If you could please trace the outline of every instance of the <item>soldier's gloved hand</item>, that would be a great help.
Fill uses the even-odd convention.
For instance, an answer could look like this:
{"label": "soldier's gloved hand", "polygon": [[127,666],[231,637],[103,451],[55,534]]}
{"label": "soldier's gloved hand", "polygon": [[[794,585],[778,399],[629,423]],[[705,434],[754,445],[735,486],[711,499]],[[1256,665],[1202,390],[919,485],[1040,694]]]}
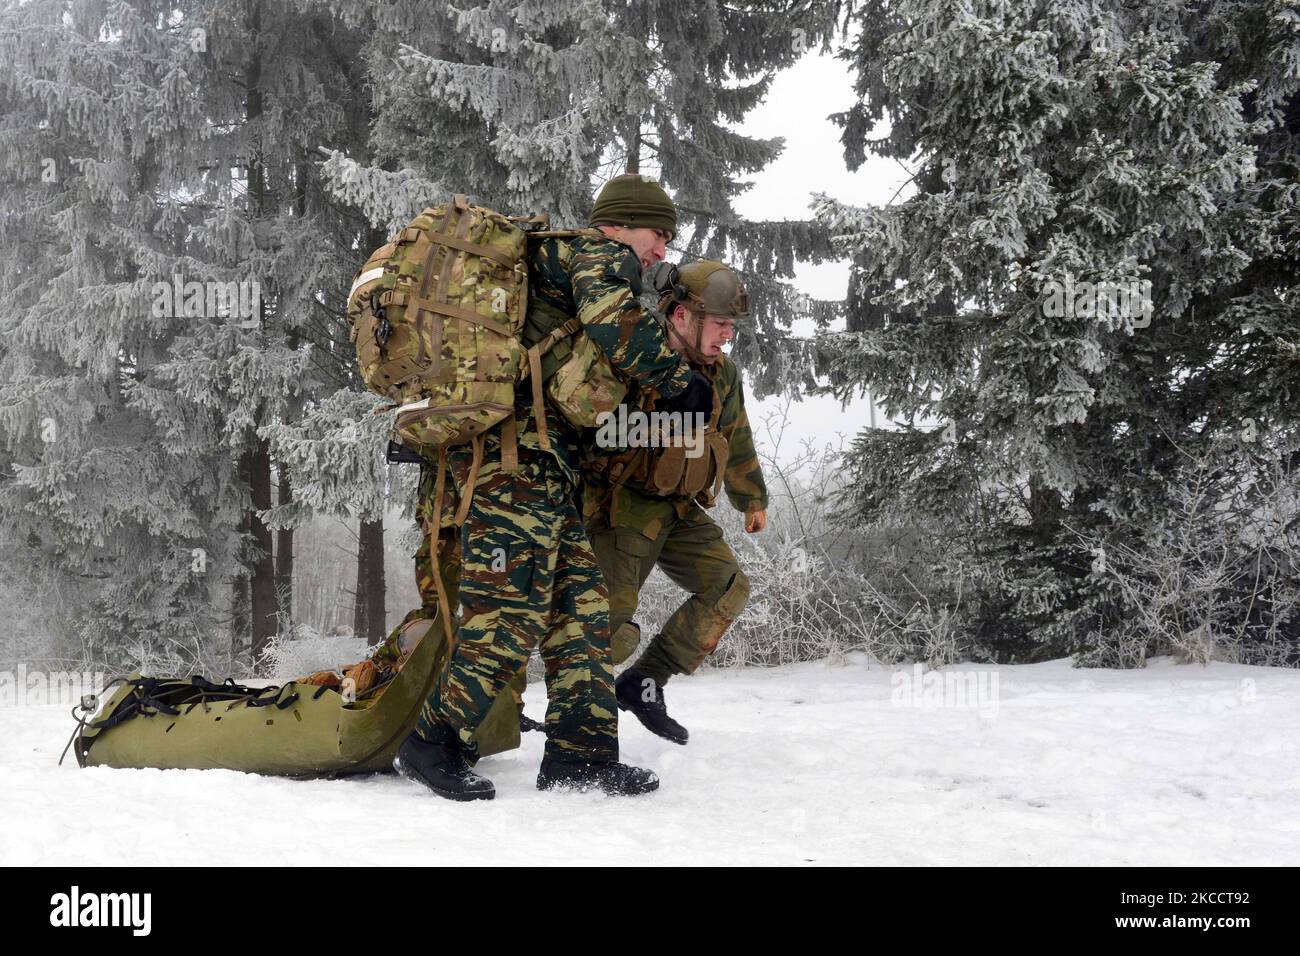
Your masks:
{"label": "soldier's gloved hand", "polygon": [[713,408],[713,389],[710,380],[698,371],[693,371],[687,388],[677,396],[663,400],[659,407],[662,411],[689,413],[703,413],[706,419],[711,415]]}

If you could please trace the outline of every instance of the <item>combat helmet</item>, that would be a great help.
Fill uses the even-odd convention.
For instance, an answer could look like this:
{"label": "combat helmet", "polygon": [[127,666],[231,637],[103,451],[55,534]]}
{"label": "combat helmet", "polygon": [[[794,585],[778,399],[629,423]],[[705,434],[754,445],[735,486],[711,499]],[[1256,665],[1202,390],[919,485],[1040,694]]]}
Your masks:
{"label": "combat helmet", "polygon": [[670,263],[660,263],[652,268],[650,277],[654,287],[659,294],[659,310],[667,317],[678,303],[684,306],[693,314],[695,329],[694,342],[683,342],[690,359],[709,364],[717,358],[705,356],[701,349],[703,326],[702,319],[705,315],[744,321],[751,314],[748,294],[737,273],[717,260],[698,260],[680,268]]}

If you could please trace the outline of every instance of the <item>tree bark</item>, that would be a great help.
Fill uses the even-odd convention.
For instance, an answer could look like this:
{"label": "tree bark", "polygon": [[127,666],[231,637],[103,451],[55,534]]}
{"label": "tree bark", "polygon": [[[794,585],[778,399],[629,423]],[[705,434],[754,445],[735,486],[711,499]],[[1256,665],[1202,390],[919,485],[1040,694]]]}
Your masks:
{"label": "tree bark", "polygon": [[354,611],[354,633],[365,638],[369,646],[375,646],[384,639],[386,611],[385,602],[384,529],[382,517],[373,521],[362,519],[360,524]]}
{"label": "tree bark", "polygon": [[[291,526],[276,531],[275,554],[275,575],[277,596],[280,610],[287,620],[292,620],[293,612],[294,531]],[[277,506],[283,506],[292,502],[292,485],[286,470],[281,466],[279,473],[277,496]]]}
{"label": "tree bark", "polygon": [[[251,613],[250,576],[241,562],[232,582],[231,617],[231,656],[233,661],[250,642],[251,628]],[[238,479],[243,487],[250,487],[252,466],[250,451],[246,451],[240,455],[237,473]],[[247,535],[251,535],[253,530],[251,513],[245,509],[240,521],[239,530],[241,541]]]}
{"label": "tree bark", "polygon": [[[294,609],[294,528],[286,527],[277,531],[275,544],[276,588],[280,609],[286,621],[292,621]],[[307,218],[307,184],[311,166],[304,160],[299,160],[294,167],[294,214],[300,221]],[[293,502],[292,483],[285,468],[281,466],[278,473],[277,506],[283,506]],[[297,420],[301,412],[302,402],[301,391],[287,397],[287,417],[291,420]],[[287,337],[288,348],[295,351],[300,347],[300,337],[296,330],[289,330]],[[309,228],[304,222],[303,228]]]}
{"label": "tree bark", "polygon": [[278,609],[272,533],[255,512],[271,508],[271,468],[269,444],[266,440],[258,439],[251,457],[252,466],[250,486],[252,509],[249,514],[255,543],[258,553],[254,561],[251,602],[252,608],[252,650],[254,662],[258,659],[272,636],[278,632]]}
{"label": "tree bark", "polygon": [[[271,462],[268,441],[254,437],[251,452],[250,492],[252,512],[249,517],[257,553],[254,559],[251,589],[252,660],[257,661],[270,639],[279,629],[273,534],[255,512],[271,508],[272,500]],[[268,190],[263,154],[260,123],[263,113],[263,95],[260,85],[261,72],[260,47],[260,0],[252,0],[248,9],[248,28],[252,41],[250,54],[245,66],[245,120],[249,127],[249,143],[247,197],[250,219],[259,220],[264,214]],[[265,421],[265,405],[259,405],[253,420],[259,424]],[[263,314],[260,318],[264,329],[267,318],[264,302]],[[274,289],[268,289],[269,298],[274,299]]]}
{"label": "tree bark", "polygon": [[627,156],[626,173],[640,173],[641,134],[640,129],[640,117],[629,121],[627,137]]}

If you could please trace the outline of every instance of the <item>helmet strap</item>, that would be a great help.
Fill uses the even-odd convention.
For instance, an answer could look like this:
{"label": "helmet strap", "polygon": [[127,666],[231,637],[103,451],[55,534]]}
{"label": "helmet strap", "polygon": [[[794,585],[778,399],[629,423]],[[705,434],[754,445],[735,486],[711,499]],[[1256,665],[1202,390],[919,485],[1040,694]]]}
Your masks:
{"label": "helmet strap", "polygon": [[672,339],[679,345],[690,361],[698,364],[711,365],[717,361],[717,357],[705,356],[702,350],[703,316],[683,302],[678,302],[673,306],[680,305],[690,317],[695,326],[694,343],[689,342],[679,334],[670,317],[668,324]]}

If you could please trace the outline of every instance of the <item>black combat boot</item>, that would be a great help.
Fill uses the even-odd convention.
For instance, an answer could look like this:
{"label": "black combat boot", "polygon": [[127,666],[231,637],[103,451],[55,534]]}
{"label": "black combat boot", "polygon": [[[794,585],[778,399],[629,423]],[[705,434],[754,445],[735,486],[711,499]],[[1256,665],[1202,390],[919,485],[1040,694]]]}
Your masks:
{"label": "black combat boot", "polygon": [[539,790],[549,790],[558,788],[571,789],[583,792],[598,788],[608,795],[637,795],[658,789],[660,779],[651,771],[617,762],[587,762],[565,761],[543,758],[536,785]]}
{"label": "black combat boot", "polygon": [[674,743],[686,745],[689,731],[668,715],[664,699],[663,686],[634,667],[626,670],[616,679],[615,688],[619,708],[630,712],[651,732]]}
{"label": "black combat boot", "polygon": [[471,771],[458,742],[449,729],[439,727],[441,739],[437,742],[427,741],[414,732],[407,736],[393,762],[394,769],[404,776],[422,784],[440,796],[452,800],[465,801],[495,798],[495,788],[491,781]]}

